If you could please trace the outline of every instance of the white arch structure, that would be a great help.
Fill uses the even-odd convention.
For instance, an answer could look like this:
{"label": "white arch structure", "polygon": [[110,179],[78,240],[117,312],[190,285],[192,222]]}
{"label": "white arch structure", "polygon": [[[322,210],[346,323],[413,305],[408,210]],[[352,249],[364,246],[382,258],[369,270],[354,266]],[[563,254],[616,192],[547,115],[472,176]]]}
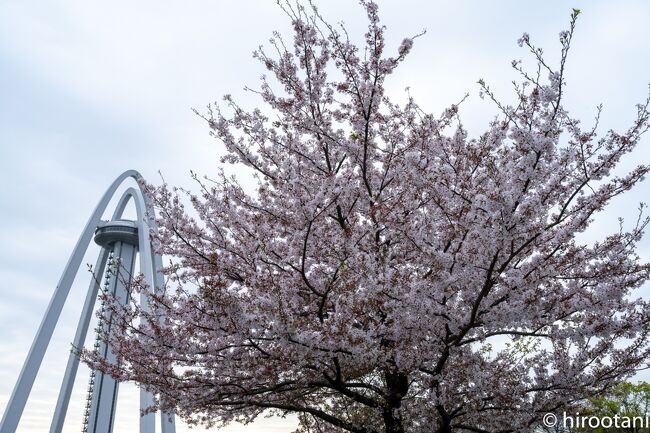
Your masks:
{"label": "white arch structure", "polygon": [[[136,225],[138,236],[137,246],[115,241],[113,249],[122,248],[118,254],[122,260],[130,261],[129,279],[135,262],[135,254],[139,251],[140,270],[151,289],[161,288],[164,282],[162,274],[156,271],[162,267],[162,257],[154,252],[149,234],[155,223],[152,203],[147,200],[141,188],[142,176],[134,169],[121,174],[110,186],[104,194],[90,217],[67,263],[42,320],[4,412],[0,427],[0,433],[15,433],[40,366],[71,287],[88,247],[107,207],[117,189],[130,177],[138,182],[138,188],[128,188],[119,201],[113,215],[113,220],[120,220],[128,203],[134,201],[137,217]],[[117,382],[98,371],[96,381],[104,384],[94,391],[88,406],[90,421],[88,433],[112,433],[115,403],[117,396]],[[89,286],[73,342],[74,347],[81,348],[84,344],[100,286],[100,280],[106,269],[111,253],[107,247],[102,247]],[[71,351],[58,397],[49,433],[61,433],[79,363],[78,355]],[[155,414],[151,413],[140,417],[140,433],[155,433]],[[161,433],[175,433],[175,424],[173,414],[161,413]],[[153,396],[141,388],[140,393],[140,409],[147,408],[153,401]],[[110,281],[117,291],[124,290],[124,281],[114,275]],[[111,398],[100,399],[102,391]],[[104,351],[110,354],[110,348],[102,347]]]}

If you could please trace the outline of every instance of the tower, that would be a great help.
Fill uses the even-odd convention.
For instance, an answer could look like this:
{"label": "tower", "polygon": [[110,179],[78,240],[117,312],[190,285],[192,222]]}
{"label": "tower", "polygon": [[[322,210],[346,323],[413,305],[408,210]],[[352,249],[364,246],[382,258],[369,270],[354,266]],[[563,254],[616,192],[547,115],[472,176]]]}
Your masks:
{"label": "tower", "polygon": [[[50,301],[18,378],[0,423],[0,433],[14,433],[17,427],[32,387],[69,292],[87,249],[93,238],[101,247],[88,289],[72,345],[78,348],[83,346],[95,307],[97,297],[104,276],[104,289],[113,295],[123,304],[127,302],[129,295],[128,286],[135,272],[136,257],[138,257],[139,269],[151,290],[158,290],[164,284],[163,277],[157,270],[162,267],[162,257],[153,251],[150,232],[155,226],[153,205],[146,199],[141,186],[143,179],[137,171],[130,170],[121,174],[110,186],[91,215],[66,265]],[[84,422],[84,433],[112,433],[115,414],[115,405],[118,395],[118,383],[108,375],[97,371],[91,373]],[[50,433],[61,433],[79,363],[78,355],[73,351],[69,355],[50,428]],[[128,177],[138,181],[138,188],[128,188],[120,198],[110,221],[101,221],[102,216],[116,191]],[[151,413],[140,417],[140,433],[155,433],[155,414]],[[173,414],[161,413],[161,433],[176,433]],[[94,347],[109,360],[114,359],[110,346],[98,340]],[[137,219],[133,221],[122,219],[126,207],[132,200],[135,206]],[[153,396],[141,388],[140,393],[140,409],[147,408],[153,401]],[[97,328],[113,326],[110,313],[102,314]]]}

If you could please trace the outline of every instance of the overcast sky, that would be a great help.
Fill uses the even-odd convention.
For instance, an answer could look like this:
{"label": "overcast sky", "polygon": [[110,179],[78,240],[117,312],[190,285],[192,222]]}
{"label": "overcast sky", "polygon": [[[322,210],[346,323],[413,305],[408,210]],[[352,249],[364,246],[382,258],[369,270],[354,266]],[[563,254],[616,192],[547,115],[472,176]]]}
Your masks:
{"label": "overcast sky", "polygon": [[[221,145],[209,137],[206,125],[191,112],[230,93],[248,107],[257,105],[255,97],[242,91],[243,86],[255,87],[264,67],[251,58],[251,52],[277,29],[288,35],[289,22],[272,0],[229,2],[218,0],[156,1],[91,1],[1,0],[0,11],[0,411],[4,409],[21,366],[59,276],[86,221],[107,185],[123,171],[134,167],[151,182],[159,183],[159,169],[170,183],[191,187],[189,170],[208,175],[216,173]],[[642,1],[537,1],[452,1],[380,0],[380,12],[388,29],[389,48],[396,48],[403,38],[426,28],[428,33],[417,41],[408,59],[387,83],[390,95],[397,101],[404,100],[406,86],[424,108],[437,113],[469,92],[471,97],[460,112],[471,133],[478,134],[496,113],[494,107],[478,98],[477,79],[482,78],[505,100],[512,99],[510,60],[528,57],[515,42],[525,30],[555,60],[559,51],[558,32],[566,27],[572,6],[583,9],[568,64],[566,106],[589,125],[598,103],[604,103],[602,128],[625,128],[635,115],[634,104],[645,99],[650,79],[650,3]],[[27,433],[47,431],[89,275],[82,270],[52,341],[18,431]],[[647,182],[629,193],[598,219],[587,236],[595,238],[615,229],[615,216],[634,217],[636,205],[647,196]],[[363,10],[353,1],[320,1],[321,12],[331,21],[344,20],[353,36],[361,36],[365,25]],[[133,386],[127,386],[119,404],[116,432],[137,431],[137,408]],[[64,431],[79,432],[87,370],[82,366]],[[290,432],[295,425],[292,420],[260,420],[253,427],[231,426],[229,432]],[[650,161],[650,140],[646,139],[625,165]],[[642,242],[642,255],[650,259],[648,240]],[[93,249],[85,261],[94,263]],[[187,430],[179,423],[179,433]]]}

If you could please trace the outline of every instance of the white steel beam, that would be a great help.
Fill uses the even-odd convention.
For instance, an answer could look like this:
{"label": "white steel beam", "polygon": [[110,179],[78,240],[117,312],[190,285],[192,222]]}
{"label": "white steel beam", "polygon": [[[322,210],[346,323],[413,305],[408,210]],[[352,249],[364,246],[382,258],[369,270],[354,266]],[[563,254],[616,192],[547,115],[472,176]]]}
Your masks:
{"label": "white steel beam", "polygon": [[[109,433],[113,431],[119,383],[109,375],[100,372],[96,372],[88,424],[88,433]],[[109,296],[114,296],[119,305],[126,305],[129,301],[129,287],[132,280],[137,250],[135,246],[122,242],[116,242],[113,248],[115,265],[111,276],[109,288]],[[116,363],[116,357],[107,342],[100,342],[99,353],[110,363]],[[100,326],[104,326],[107,332],[110,332],[111,328],[117,326],[116,319],[111,312],[107,312]]]}
{"label": "white steel beam", "polygon": [[79,357],[76,351],[82,348],[86,338],[89,325],[93,314],[95,303],[108,258],[110,252],[106,249],[102,248],[93,272],[76,332],[68,359],[64,376],[57,400],[54,414],[50,428],[50,433],[61,433],[67,411],[72,390],[78,369],[79,363]]}

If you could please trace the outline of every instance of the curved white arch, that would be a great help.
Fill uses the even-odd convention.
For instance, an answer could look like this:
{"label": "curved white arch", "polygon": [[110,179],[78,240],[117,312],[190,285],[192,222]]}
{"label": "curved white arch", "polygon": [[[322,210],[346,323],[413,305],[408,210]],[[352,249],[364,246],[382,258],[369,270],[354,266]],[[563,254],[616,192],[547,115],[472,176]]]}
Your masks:
{"label": "curved white arch", "polygon": [[75,335],[74,339],[72,343],[73,348],[69,355],[61,387],[58,396],[54,414],[50,428],[50,433],[60,433],[62,429],[71,395],[79,364],[79,357],[73,352],[74,348],[81,348],[84,344],[100,286],[100,280],[105,270],[109,255],[109,251],[103,248],[94,269],[93,275],[88,289]]}
{"label": "curved white arch", "polygon": [[[71,287],[97,226],[109,203],[119,186],[128,178],[133,178],[138,184],[138,188],[128,188],[121,197],[114,212],[114,219],[121,217],[129,201],[133,198],[136,208],[140,255],[140,269],[152,289],[162,286],[162,276],[156,270],[162,259],[151,250],[150,230],[156,226],[153,217],[153,206],[145,198],[140,183],[144,180],[136,170],[129,170],[119,175],[106,191],[95,208],[82,232],[68,261],[51,299],[28,354],[4,413],[0,426],[0,433],[14,433],[16,429],[48,345]],[[71,353],[69,358],[50,430],[51,433],[60,433],[62,427],[79,361],[76,355]],[[89,287],[73,344],[76,348],[82,346],[86,336],[98,289],[95,277]],[[140,433],[153,433],[155,428],[154,413],[140,418]],[[175,429],[172,415],[162,414],[161,422],[163,433],[173,433]],[[101,276],[106,265],[108,251],[102,249],[95,268]],[[145,408],[152,403],[154,397],[142,390],[140,399]]]}

